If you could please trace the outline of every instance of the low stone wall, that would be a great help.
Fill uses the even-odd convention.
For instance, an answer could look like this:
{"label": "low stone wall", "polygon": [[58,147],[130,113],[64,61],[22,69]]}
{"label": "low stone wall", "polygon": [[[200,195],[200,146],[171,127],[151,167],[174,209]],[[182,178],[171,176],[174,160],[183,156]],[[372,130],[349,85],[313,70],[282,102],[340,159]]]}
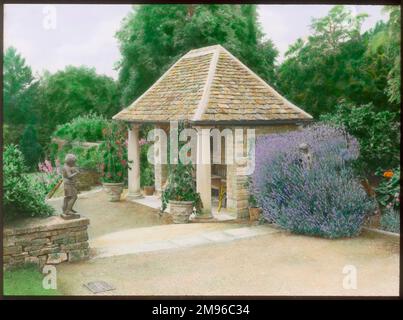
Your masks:
{"label": "low stone wall", "polygon": [[85,191],[89,190],[94,186],[101,185],[101,174],[95,170],[79,168],[80,172],[78,176],[77,183],[77,189],[80,191]]}
{"label": "low stone wall", "polygon": [[71,220],[64,220],[58,216],[41,219],[37,218],[26,219],[5,227],[3,234],[3,268],[7,269],[28,264],[35,264],[42,268],[46,264],[58,264],[67,261],[73,262],[83,260],[89,257],[88,229],[89,222],[89,218],[83,218]]}

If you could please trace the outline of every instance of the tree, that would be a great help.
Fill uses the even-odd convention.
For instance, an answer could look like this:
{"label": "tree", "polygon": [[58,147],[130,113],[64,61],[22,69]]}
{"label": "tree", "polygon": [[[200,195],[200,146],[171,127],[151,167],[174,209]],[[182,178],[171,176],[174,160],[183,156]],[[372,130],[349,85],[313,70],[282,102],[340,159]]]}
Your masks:
{"label": "tree", "polygon": [[41,78],[40,93],[40,101],[36,111],[39,115],[39,120],[41,125],[38,129],[40,134],[40,140],[43,144],[48,141],[51,134],[57,125],[66,123],[79,116],[91,113],[95,113],[110,117],[118,112],[119,108],[116,84],[112,79],[106,76],[96,74],[95,70],[85,67],[78,67],[68,66],[64,70],[51,74],[47,73]]}
{"label": "tree", "polygon": [[400,27],[401,23],[400,16],[400,6],[386,6],[383,11],[389,13],[389,19],[386,25],[370,40],[368,52],[370,56],[381,56],[384,60],[384,64],[391,66],[387,75],[387,85],[385,89],[391,103],[400,104],[400,89],[401,85],[400,70],[400,61],[401,57],[400,48]]}
{"label": "tree", "polygon": [[350,11],[343,6],[336,6],[331,9],[326,17],[312,20],[312,35],[306,40],[299,39],[295,44],[290,47],[286,54],[286,59],[279,69],[278,76],[278,85],[282,93],[292,101],[317,117],[321,114],[331,112],[338,103],[345,101],[358,105],[372,103],[376,111],[390,110],[395,111],[399,109],[398,104],[388,101],[386,89],[391,65],[380,55],[368,55],[368,46],[372,39],[384,29],[383,25],[379,24],[372,30],[363,34],[360,31],[360,27],[366,15],[353,16]]}
{"label": "tree", "polygon": [[181,56],[192,49],[210,45],[221,44],[267,81],[274,83],[274,62],[278,52],[270,40],[264,40],[261,28],[257,21],[256,6],[252,5],[139,5],[133,7],[133,11],[125,18],[120,29],[116,35],[119,42],[122,59],[118,62],[120,92],[122,92],[121,103],[126,106],[139,96],[148,88]]}
{"label": "tree", "polygon": [[378,169],[389,169],[398,165],[400,161],[400,124],[397,113],[388,111],[384,111],[376,112],[372,104],[356,106],[346,103],[342,103],[336,107],[332,114],[321,115],[320,119],[326,122],[330,122],[343,127],[353,136],[358,140],[360,147],[360,155],[357,164],[359,171],[364,174],[374,172]]}
{"label": "tree", "polygon": [[30,109],[34,102],[37,89],[37,83],[33,77],[31,68],[27,66],[24,58],[18,53],[14,47],[8,47],[4,55],[3,80],[3,95],[4,117],[4,122],[13,125],[19,125],[34,122],[34,118]]}
{"label": "tree", "polygon": [[37,139],[37,134],[35,129],[33,125],[28,125],[25,129],[22,135],[20,143],[20,148],[26,162],[26,165],[31,169],[36,168],[39,162],[42,155],[42,148]]}

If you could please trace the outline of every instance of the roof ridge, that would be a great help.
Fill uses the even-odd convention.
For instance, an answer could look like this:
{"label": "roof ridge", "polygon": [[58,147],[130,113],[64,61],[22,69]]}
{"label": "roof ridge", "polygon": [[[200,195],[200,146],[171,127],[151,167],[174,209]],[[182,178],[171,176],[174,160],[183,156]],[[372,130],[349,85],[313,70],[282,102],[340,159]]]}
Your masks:
{"label": "roof ridge", "polygon": [[201,120],[201,118],[205,111],[208,104],[209,99],[210,95],[210,91],[213,80],[215,76],[217,64],[219,58],[220,48],[216,48],[211,59],[211,60],[207,77],[203,91],[203,93],[195,112],[194,117],[193,115],[192,121],[196,121]]}
{"label": "roof ridge", "polygon": [[275,96],[281,100],[284,100],[286,104],[287,104],[292,108],[303,114],[307,117],[311,119],[313,118],[312,116],[303,110],[292,103],[284,97],[281,95],[271,86],[254,72],[237,58],[232,54],[224,47],[220,46],[225,53],[227,54],[243,67],[253,76],[261,82],[272,91]]}

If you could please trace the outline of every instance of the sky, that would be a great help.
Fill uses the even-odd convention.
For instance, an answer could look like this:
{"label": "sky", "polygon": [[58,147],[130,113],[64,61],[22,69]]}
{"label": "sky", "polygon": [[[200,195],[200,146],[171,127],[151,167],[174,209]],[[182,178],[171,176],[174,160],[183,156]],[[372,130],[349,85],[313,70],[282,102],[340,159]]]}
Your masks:
{"label": "sky", "polygon": [[[4,48],[14,46],[17,50],[24,57],[35,73],[39,74],[46,70],[53,72],[64,69],[68,65],[94,67],[98,73],[117,78],[116,63],[120,58],[118,43],[114,36],[120,25],[122,20],[131,10],[131,5],[60,5],[6,4],[4,10]],[[332,6],[328,5],[258,5],[259,19],[266,37],[272,39],[279,52],[278,62],[283,61],[283,56],[289,45],[299,38],[307,37],[310,33],[310,26],[312,17],[318,18],[325,16]],[[387,16],[381,13],[382,6],[349,6],[353,13],[359,13],[364,12],[370,14],[363,26],[363,31],[373,27],[379,19],[387,20]]]}

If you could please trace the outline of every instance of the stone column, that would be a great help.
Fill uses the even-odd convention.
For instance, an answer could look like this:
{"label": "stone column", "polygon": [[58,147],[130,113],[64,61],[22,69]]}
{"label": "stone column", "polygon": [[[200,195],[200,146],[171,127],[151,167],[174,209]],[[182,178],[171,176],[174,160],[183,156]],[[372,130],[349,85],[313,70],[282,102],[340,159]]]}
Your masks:
{"label": "stone column", "polygon": [[197,190],[200,194],[203,205],[202,214],[204,215],[200,218],[212,218],[211,203],[211,169],[210,146],[210,128],[202,127],[196,127],[197,131],[197,161],[196,178]]}
{"label": "stone column", "polygon": [[[157,196],[161,196],[163,188],[166,182],[167,178],[167,165],[163,163],[163,159],[167,157],[167,137],[163,137],[157,136],[155,139],[155,150],[154,154],[155,158],[154,172],[155,184],[155,193]],[[166,135],[169,130],[169,127],[161,125],[155,125],[155,129],[159,129],[163,130]],[[162,144],[165,143],[165,146]]]}
{"label": "stone column", "polygon": [[247,159],[242,156],[242,151],[246,152],[246,145],[236,145],[241,142],[236,140],[238,139],[234,139],[233,145],[226,145],[227,151],[233,154],[233,163],[227,163],[227,210],[235,213],[238,219],[248,218],[248,202],[249,194],[247,186],[248,178],[244,173],[246,164],[247,164]]}
{"label": "stone column", "polygon": [[129,164],[130,168],[128,172],[128,192],[127,199],[130,200],[141,198],[143,197],[140,190],[140,156],[139,133],[140,125],[134,123],[129,130],[128,135],[128,160],[132,162]]}

